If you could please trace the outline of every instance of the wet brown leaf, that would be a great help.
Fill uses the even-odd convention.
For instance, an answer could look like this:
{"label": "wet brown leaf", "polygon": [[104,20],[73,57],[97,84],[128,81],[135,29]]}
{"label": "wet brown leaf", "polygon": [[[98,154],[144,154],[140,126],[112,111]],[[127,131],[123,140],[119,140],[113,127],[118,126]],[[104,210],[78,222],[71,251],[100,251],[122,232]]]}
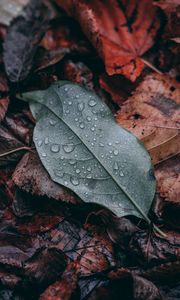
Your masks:
{"label": "wet brown leaf", "polygon": [[8,108],[9,102],[9,97],[7,96],[4,97],[4,96],[1,97],[1,93],[4,94],[3,93],[8,91],[8,87],[6,79],[4,74],[2,73],[0,73],[0,124],[4,118]]}
{"label": "wet brown leaf", "polygon": [[153,75],[148,75],[136,90],[132,97],[129,98],[123,105],[121,109],[117,114],[116,119],[118,123],[126,128],[136,135],[142,141],[149,152],[152,159],[155,164],[179,153],[180,149],[180,138],[179,131],[180,127],[179,123],[180,105],[180,84],[166,75],[152,74]]}
{"label": "wet brown leaf", "polygon": [[16,185],[21,189],[29,193],[34,194],[40,196],[46,195],[47,197],[57,199],[55,200],[60,200],[73,203],[80,203],[80,199],[78,202],[78,198],[74,196],[72,192],[51,180],[47,172],[42,165],[36,153],[31,152],[24,155],[22,159],[17,166],[13,175],[13,180]]}
{"label": "wet brown leaf", "polygon": [[[43,293],[40,297],[40,300],[67,300],[72,299],[73,294],[75,291],[77,287],[78,271],[77,273],[78,268],[78,264],[74,263],[70,263],[63,274],[60,280],[49,286]],[[76,294],[76,298],[74,299],[79,299]]]}

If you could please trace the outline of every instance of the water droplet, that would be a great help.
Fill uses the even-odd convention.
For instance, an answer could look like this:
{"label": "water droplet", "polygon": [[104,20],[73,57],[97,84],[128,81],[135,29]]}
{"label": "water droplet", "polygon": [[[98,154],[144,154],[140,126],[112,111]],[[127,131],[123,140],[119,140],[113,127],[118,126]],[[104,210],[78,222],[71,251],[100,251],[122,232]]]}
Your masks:
{"label": "water droplet", "polygon": [[100,148],[101,147],[104,147],[104,144],[103,143],[99,143]]}
{"label": "water droplet", "polygon": [[115,141],[116,144],[119,144],[119,141]]}
{"label": "water droplet", "polygon": [[88,104],[89,104],[90,107],[93,107],[97,104],[96,101],[95,101],[92,99],[91,99]]}
{"label": "water droplet", "polygon": [[79,180],[77,178],[73,177],[70,178],[72,184],[75,186],[79,185]]}
{"label": "water droplet", "polygon": [[110,150],[109,152],[111,155],[112,151],[112,150]]}
{"label": "water droplet", "polygon": [[78,109],[81,113],[83,111],[85,106],[84,103],[79,103],[78,105]]}
{"label": "water droplet", "polygon": [[94,131],[95,129],[95,127],[93,127],[92,126],[91,131]]}
{"label": "water droplet", "polygon": [[102,159],[104,156],[105,155],[101,155]]}
{"label": "water droplet", "polygon": [[68,185],[68,182],[66,181],[63,182],[65,183],[63,184]]}
{"label": "water droplet", "polygon": [[56,144],[53,144],[51,147],[51,151],[55,153],[59,152],[60,148],[60,145]]}
{"label": "water droplet", "polygon": [[42,144],[42,140],[38,140],[37,144],[39,148]]}
{"label": "water droplet", "polygon": [[118,150],[114,150],[113,152],[115,156],[116,155],[117,156],[119,152]]}
{"label": "water droplet", "polygon": [[91,173],[90,175],[89,173],[86,177],[87,179],[91,179],[92,177]]}
{"label": "water droplet", "polygon": [[80,96],[77,94],[75,97],[78,99]]}
{"label": "water droplet", "polygon": [[76,169],[75,173],[76,172],[78,174],[81,172],[80,169]]}
{"label": "water droplet", "polygon": [[70,159],[69,164],[72,165],[76,164],[76,160],[71,160]]}
{"label": "water droplet", "polygon": [[118,170],[119,169],[118,164],[119,163],[115,162],[113,168],[115,169],[113,170]]}
{"label": "water droplet", "polygon": [[63,150],[67,153],[69,153],[73,151],[75,147],[73,144],[65,144],[67,145],[63,145]]}
{"label": "water droplet", "polygon": [[68,113],[71,111],[67,110],[65,112],[66,114],[70,114]]}
{"label": "water droplet", "polygon": [[92,146],[94,146],[94,143],[91,143]]}
{"label": "water droplet", "polygon": [[107,144],[110,146],[113,144],[110,142]]}
{"label": "water droplet", "polygon": [[50,125],[54,126],[56,123],[56,121],[52,119],[49,120]]}
{"label": "water droplet", "polygon": [[96,117],[93,119],[96,121],[99,119]]}
{"label": "water droplet", "polygon": [[96,141],[96,138],[93,138],[94,141]]}
{"label": "water droplet", "polygon": [[59,157],[62,159],[60,160],[64,160],[64,156]]}
{"label": "water droplet", "polygon": [[67,86],[66,88],[65,86],[64,91],[67,92],[68,90]]}
{"label": "water droplet", "polygon": [[84,128],[84,124],[82,123],[81,122],[79,126],[82,130]]}
{"label": "water droplet", "polygon": [[91,172],[89,171],[91,171],[91,167],[89,167],[91,166],[87,167],[87,171]]}
{"label": "water droplet", "polygon": [[37,141],[38,139],[38,137],[34,137],[34,140]]}
{"label": "water droplet", "polygon": [[60,170],[55,170],[54,173],[55,175],[61,178],[64,176],[64,172],[63,172]]}
{"label": "water droplet", "polygon": [[49,138],[47,136],[44,141],[45,144],[47,145],[49,142]]}
{"label": "water droplet", "polygon": [[124,175],[125,174],[121,171],[120,170],[119,174],[122,178]]}
{"label": "water droplet", "polygon": [[89,122],[91,121],[91,117],[89,115],[87,118],[88,123]]}
{"label": "water droplet", "polygon": [[75,118],[76,123],[78,120],[78,118]]}
{"label": "water droplet", "polygon": [[69,101],[68,104],[71,105],[72,105],[72,101]]}
{"label": "water droplet", "polygon": [[44,157],[46,157],[47,156],[45,152],[42,152],[41,156]]}

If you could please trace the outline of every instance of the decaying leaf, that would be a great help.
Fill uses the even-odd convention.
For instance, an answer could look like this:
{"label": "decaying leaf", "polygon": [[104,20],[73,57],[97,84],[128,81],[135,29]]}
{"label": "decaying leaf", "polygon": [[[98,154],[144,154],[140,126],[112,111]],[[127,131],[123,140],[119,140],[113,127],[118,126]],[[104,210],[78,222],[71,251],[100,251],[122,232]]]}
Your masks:
{"label": "decaying leaf", "polygon": [[160,20],[156,10],[151,1],[147,0],[143,0],[139,1],[135,0],[131,1],[124,0],[120,1],[112,0],[104,2],[98,0],[89,2],[83,0],[79,1],[69,1],[55,0],[62,7],[80,23],[82,29],[97,50],[99,54],[103,59],[105,64],[108,75],[121,74],[133,81],[140,75],[144,66],[144,62],[140,59],[142,55],[153,46],[156,35],[160,25]]}
{"label": "decaying leaf", "polygon": [[180,16],[179,18],[180,12],[180,4],[179,0],[163,0],[157,1],[159,0],[154,0],[152,4],[156,5],[162,9],[166,15],[167,19],[167,23],[165,28],[165,32],[163,36],[166,39],[170,39],[177,43],[180,43]]}
{"label": "decaying leaf", "polygon": [[75,291],[77,287],[78,271],[77,273],[78,268],[78,264],[76,263],[70,263],[65,271],[62,276],[62,278],[47,288],[44,292],[40,297],[40,300],[67,300],[72,299],[73,294]]}
{"label": "decaying leaf", "polygon": [[157,180],[157,190],[160,194],[167,202],[171,202],[175,204],[179,205],[180,185],[180,155],[178,155],[170,160],[168,160],[157,166],[155,172]]}
{"label": "decaying leaf", "polygon": [[25,7],[23,11],[23,15],[19,16],[13,20],[12,24],[9,28],[7,35],[4,42],[4,59],[5,69],[7,74],[9,78],[12,82],[17,82],[25,79],[29,73],[32,67],[33,58],[37,48],[38,44],[47,28],[49,19],[49,13],[47,8],[42,1],[38,0],[31,0],[29,4]]}
{"label": "decaying leaf", "polygon": [[[4,119],[6,112],[8,108],[9,102],[9,97],[7,96],[4,97],[0,97],[0,124],[3,119]],[[3,73],[0,74],[0,96],[2,92],[7,92],[8,88],[6,80]]]}
{"label": "decaying leaf", "polygon": [[149,152],[154,164],[156,164],[162,161],[179,153],[180,149],[180,132],[179,134],[180,126],[179,122],[180,108],[180,86],[178,82],[166,75],[152,74],[153,75],[148,75],[136,90],[132,97],[131,97],[122,105],[121,109],[117,114],[116,119],[118,123],[132,132],[142,141]]}
{"label": "decaying leaf", "polygon": [[42,165],[37,154],[30,152],[32,153],[26,153],[17,166],[13,175],[13,179],[16,185],[21,189],[36,195],[42,196],[45,195],[50,198],[55,198],[53,199],[74,203],[80,202],[80,200],[78,201],[77,197],[73,196],[73,194],[64,187],[52,181],[48,174]]}
{"label": "decaying leaf", "polygon": [[114,122],[114,118],[108,107],[93,93],[77,85],[63,82],[57,82],[48,89],[43,91],[31,92],[23,94],[22,99],[29,102],[31,110],[37,121],[34,131],[34,141],[41,161],[53,180],[71,189],[82,199],[87,202],[93,202],[98,203],[107,207],[119,216],[134,214],[139,217],[143,217],[149,222],[147,215],[149,209],[155,192],[155,182],[152,173],[152,167],[149,156],[143,147],[136,138],[125,130],[121,128]]}

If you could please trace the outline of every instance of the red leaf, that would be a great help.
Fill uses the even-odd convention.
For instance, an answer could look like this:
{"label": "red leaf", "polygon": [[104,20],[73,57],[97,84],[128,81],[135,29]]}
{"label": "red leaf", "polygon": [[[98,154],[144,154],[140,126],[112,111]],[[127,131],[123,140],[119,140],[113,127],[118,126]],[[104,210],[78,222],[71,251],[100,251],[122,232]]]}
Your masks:
{"label": "red leaf", "polygon": [[133,81],[140,75],[144,67],[144,63],[141,58],[142,55],[153,46],[155,37],[160,25],[160,20],[157,14],[157,11],[153,5],[151,0],[134,0],[130,1],[124,0],[120,1],[114,0],[105,1],[93,0],[89,2],[84,0],[78,1],[71,1],[55,0],[62,7],[80,23],[82,29],[98,52],[104,61],[108,75],[121,74]]}

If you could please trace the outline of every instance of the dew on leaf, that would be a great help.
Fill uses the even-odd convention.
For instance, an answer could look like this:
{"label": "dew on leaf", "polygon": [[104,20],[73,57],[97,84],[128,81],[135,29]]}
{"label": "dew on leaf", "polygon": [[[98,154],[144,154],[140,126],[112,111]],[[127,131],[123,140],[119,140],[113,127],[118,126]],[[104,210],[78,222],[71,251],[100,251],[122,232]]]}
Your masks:
{"label": "dew on leaf", "polygon": [[76,164],[76,160],[70,160],[69,163],[71,165],[75,165]]}
{"label": "dew on leaf", "polygon": [[82,129],[84,129],[84,124],[82,123],[80,123],[79,127]]}
{"label": "dew on leaf", "polygon": [[63,150],[67,153],[71,153],[75,148],[76,147],[72,144],[65,144],[67,145],[63,145]]}
{"label": "dew on leaf", "polygon": [[93,107],[97,104],[95,100],[91,99],[88,103],[90,107]]}
{"label": "dew on leaf", "polygon": [[76,169],[76,173],[79,174],[81,172],[80,169]]}
{"label": "dew on leaf", "polygon": [[89,122],[91,121],[91,117],[89,115],[87,118],[88,123]]}
{"label": "dew on leaf", "polygon": [[121,171],[120,170],[119,174],[122,178],[124,175],[125,174]]}
{"label": "dew on leaf", "polygon": [[84,103],[79,103],[78,105],[78,109],[81,113],[83,111],[85,107]]}
{"label": "dew on leaf", "polygon": [[44,157],[46,157],[48,155],[44,152],[42,152],[41,156]]}
{"label": "dew on leaf", "polygon": [[50,125],[54,126],[56,123],[56,121],[52,119],[49,120]]}
{"label": "dew on leaf", "polygon": [[56,144],[53,144],[50,149],[51,149],[52,152],[55,153],[59,152],[60,148],[60,145]]}
{"label": "dew on leaf", "polygon": [[46,146],[49,142],[49,138],[47,136],[44,141],[44,143]]}
{"label": "dew on leaf", "polygon": [[64,172],[60,170],[55,170],[54,173],[55,175],[61,178],[64,176]]}
{"label": "dew on leaf", "polygon": [[91,179],[92,177],[91,173],[90,175],[89,173],[86,177],[87,179]]}
{"label": "dew on leaf", "polygon": [[99,143],[100,148],[101,147],[104,147],[104,144],[103,143]]}
{"label": "dew on leaf", "polygon": [[115,156],[116,155],[117,156],[119,152],[118,150],[114,150],[113,152]]}
{"label": "dew on leaf", "polygon": [[38,140],[37,144],[39,148],[42,144],[42,140]]}
{"label": "dew on leaf", "polygon": [[71,183],[75,186],[79,185],[79,180],[77,178],[73,177],[70,178]]}
{"label": "dew on leaf", "polygon": [[114,170],[118,170],[119,169],[118,164],[119,163],[115,162],[113,168]]}

